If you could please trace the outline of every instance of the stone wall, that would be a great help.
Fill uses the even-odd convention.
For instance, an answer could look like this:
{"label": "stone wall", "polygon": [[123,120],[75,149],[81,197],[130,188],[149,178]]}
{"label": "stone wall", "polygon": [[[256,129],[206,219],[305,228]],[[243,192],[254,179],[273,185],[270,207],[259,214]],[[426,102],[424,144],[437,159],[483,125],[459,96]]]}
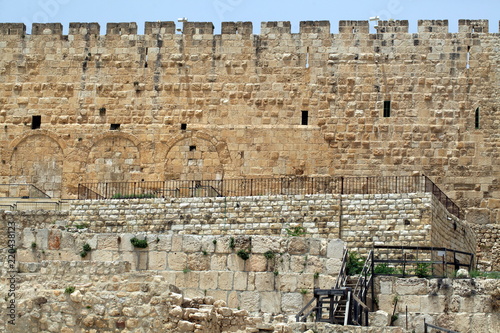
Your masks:
{"label": "stone wall", "polygon": [[397,318],[393,324],[405,328],[408,321],[408,330],[418,333],[423,333],[424,318],[430,324],[460,332],[471,332],[492,333],[497,332],[500,325],[500,280],[482,279],[425,279],[413,278],[403,279],[391,277],[377,277],[376,290],[379,308],[389,314],[389,319],[394,312]]}
{"label": "stone wall", "polygon": [[[163,275],[165,281],[180,288],[186,297],[199,297],[210,296],[226,302],[233,308],[241,307],[253,313],[292,314],[298,312],[314,287],[329,288],[335,284],[336,276],[340,268],[344,244],[341,240],[316,239],[299,237],[239,236],[156,235],[143,233],[135,234],[104,234],[74,231],[69,232],[56,229],[41,229],[27,228],[21,232],[17,241],[17,260],[20,265],[18,271],[29,275],[59,277],[59,281],[66,281],[77,276],[88,275],[89,280],[99,267],[107,269],[107,274],[111,276],[131,270],[145,270]],[[136,248],[130,243],[133,237],[147,240],[147,248]],[[92,250],[81,256],[84,244],[88,244]],[[240,257],[241,250],[248,254],[248,259]],[[111,267],[103,266],[99,262],[112,263]],[[117,266],[116,262],[128,264]]]}
{"label": "stone wall", "polygon": [[34,24],[30,35],[23,24],[0,23],[0,121],[5,128],[0,137],[2,163],[0,172],[2,183],[31,182],[54,196],[75,197],[78,184],[83,182],[200,179],[309,175],[399,175],[417,172],[427,174],[464,208],[491,207],[490,224],[498,220],[499,179],[500,169],[498,146],[499,33],[491,33],[486,20],[460,20],[458,32],[449,33],[447,20],[419,20],[416,34],[408,31],[408,21],[379,21],[376,35],[369,32],[369,21],[340,21],[337,34],[327,21],[300,23],[299,33],[291,33],[291,22],[263,22],[259,33],[253,31],[251,22],[223,22],[220,35],[214,35],[213,24],[206,22],[185,22],[182,34],[177,34],[174,22],[146,22],[144,35],[138,35],[136,23],[108,24],[105,36],[97,23],[71,23],[68,35],[63,35],[61,24]]}
{"label": "stone wall", "polygon": [[54,225],[64,228],[88,228],[95,233],[147,233],[153,235],[180,234],[194,234],[215,236],[262,235],[287,236],[296,232],[305,237],[332,239],[341,238],[352,249],[364,254],[374,245],[433,246],[450,248],[467,252],[475,252],[475,236],[466,223],[455,218],[429,193],[418,193],[322,195],[193,198],[157,199],[119,199],[92,201],[88,200],[76,200],[71,202],[69,211],[53,213],[41,211],[37,213],[21,212],[3,212],[2,221],[15,221],[20,229],[31,228],[49,230]]}

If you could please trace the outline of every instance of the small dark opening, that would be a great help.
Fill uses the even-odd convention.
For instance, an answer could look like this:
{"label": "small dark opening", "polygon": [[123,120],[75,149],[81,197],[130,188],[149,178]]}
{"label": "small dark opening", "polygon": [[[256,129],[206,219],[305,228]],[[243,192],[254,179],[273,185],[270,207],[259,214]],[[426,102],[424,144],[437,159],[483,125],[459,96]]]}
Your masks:
{"label": "small dark opening", "polygon": [[479,106],[475,111],[475,129],[479,129],[480,127],[480,120],[479,109],[480,111]]}
{"label": "small dark opening", "polygon": [[308,125],[308,111],[302,111],[302,114],[301,125]]}
{"label": "small dark opening", "polygon": [[186,130],[187,128],[187,124],[183,124],[185,123],[181,124],[181,130]]}
{"label": "small dark opening", "polygon": [[383,116],[386,117],[390,117],[391,113],[391,101],[384,101],[384,107]]}
{"label": "small dark opening", "polygon": [[110,130],[119,130],[120,128],[120,124],[111,124],[110,126]]}
{"label": "small dark opening", "polygon": [[99,109],[99,115],[102,117],[106,115],[106,109],[107,108],[103,107]]}
{"label": "small dark opening", "polygon": [[189,151],[196,151],[196,146],[192,145],[193,146],[189,146]]}
{"label": "small dark opening", "polygon": [[41,125],[41,116],[39,115],[35,115],[33,116],[32,117],[32,124],[31,128],[34,129],[39,129]]}

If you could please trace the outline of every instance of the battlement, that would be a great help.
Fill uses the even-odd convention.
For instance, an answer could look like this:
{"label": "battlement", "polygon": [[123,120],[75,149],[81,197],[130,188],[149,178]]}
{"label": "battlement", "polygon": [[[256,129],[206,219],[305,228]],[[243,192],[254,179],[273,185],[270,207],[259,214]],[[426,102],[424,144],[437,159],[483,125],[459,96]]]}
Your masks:
{"label": "battlement", "polygon": [[[207,35],[214,34],[214,25],[210,22],[185,22],[182,29],[177,28],[173,21],[160,21],[156,22],[145,22],[144,35],[159,34],[174,34],[181,30],[183,35]],[[377,34],[392,33],[409,33],[409,20],[390,20],[388,21],[378,21],[375,27]],[[348,20],[341,20],[338,25],[339,35],[352,34],[369,34],[370,26],[367,20],[356,21]],[[486,34],[490,32],[488,20],[474,20],[460,19],[459,24],[458,34],[474,33],[479,34]],[[331,25],[329,21],[301,21],[299,25],[300,29],[299,34],[313,34],[327,35],[331,34]],[[449,33],[449,27],[448,20],[418,20],[417,33]],[[292,24],[288,21],[261,22],[260,35],[277,34],[292,34]],[[221,22],[221,34],[235,34],[250,35],[254,34],[252,22]],[[106,30],[106,35],[138,35],[138,25],[134,22],[121,22],[119,23],[107,23]],[[100,25],[96,23],[83,23],[79,22],[69,24],[69,35],[100,35]],[[30,35],[62,35],[63,27],[61,23],[33,23]],[[22,23],[0,23],[0,35],[26,35],[26,26]]]}

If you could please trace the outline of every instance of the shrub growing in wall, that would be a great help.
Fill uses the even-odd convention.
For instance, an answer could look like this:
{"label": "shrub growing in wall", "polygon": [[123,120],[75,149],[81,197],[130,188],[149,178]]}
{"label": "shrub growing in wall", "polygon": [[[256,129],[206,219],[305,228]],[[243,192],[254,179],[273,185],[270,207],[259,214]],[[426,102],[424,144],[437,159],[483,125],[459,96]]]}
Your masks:
{"label": "shrub growing in wall", "polygon": [[144,248],[148,247],[148,245],[147,240],[139,240],[138,238],[134,237],[130,240],[132,245],[137,248]]}

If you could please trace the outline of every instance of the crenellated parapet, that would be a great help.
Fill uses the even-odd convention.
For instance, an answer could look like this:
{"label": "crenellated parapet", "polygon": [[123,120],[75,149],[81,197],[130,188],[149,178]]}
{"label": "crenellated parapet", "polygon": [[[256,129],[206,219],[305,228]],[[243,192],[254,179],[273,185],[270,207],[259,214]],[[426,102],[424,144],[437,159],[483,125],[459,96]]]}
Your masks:
{"label": "crenellated parapet", "polygon": [[[369,21],[365,20],[358,21],[348,20],[341,20],[338,26],[338,34],[331,32],[331,25],[329,21],[300,21],[298,35],[304,35],[303,39],[308,38],[310,34],[325,36],[334,35],[339,37],[357,34],[371,34]],[[214,25],[210,22],[184,22],[182,28],[176,26],[175,22],[171,21],[145,22],[144,35],[160,34],[165,35],[173,35],[180,31],[183,35],[214,35]],[[375,33],[382,34],[409,33],[409,20],[389,20],[387,21],[378,21],[375,26]],[[270,22],[261,22],[260,33],[261,38],[270,34],[279,35],[292,35],[292,24],[288,21],[272,21]],[[468,20],[464,19],[459,21],[458,35],[467,33],[482,34],[491,34],[488,20]],[[419,20],[417,30],[418,34],[433,33],[450,33],[448,20]],[[221,22],[221,34],[239,34],[247,36],[255,35],[252,22]],[[121,22],[117,23],[107,23],[105,35],[138,35],[138,25],[134,22]],[[33,23],[30,35],[48,35],[63,36],[63,26],[59,23]],[[68,35],[94,35],[99,36],[101,32],[100,25],[96,23],[78,23],[70,23]],[[26,26],[22,23],[0,23],[0,35],[13,35],[26,36]]]}

